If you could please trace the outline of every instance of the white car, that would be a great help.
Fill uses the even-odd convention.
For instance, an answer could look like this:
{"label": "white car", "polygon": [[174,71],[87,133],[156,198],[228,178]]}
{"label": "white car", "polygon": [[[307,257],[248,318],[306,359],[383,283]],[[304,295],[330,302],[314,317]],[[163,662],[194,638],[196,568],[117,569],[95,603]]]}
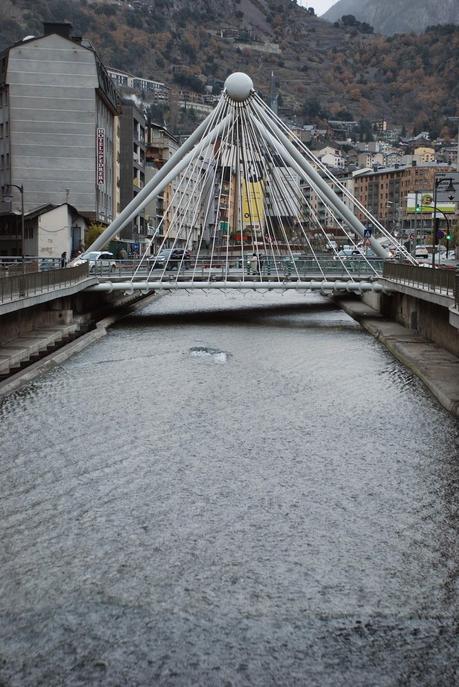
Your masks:
{"label": "white car", "polygon": [[113,253],[106,251],[91,251],[80,258],[81,261],[89,262],[89,271],[91,272],[112,271],[116,269],[117,265]]}

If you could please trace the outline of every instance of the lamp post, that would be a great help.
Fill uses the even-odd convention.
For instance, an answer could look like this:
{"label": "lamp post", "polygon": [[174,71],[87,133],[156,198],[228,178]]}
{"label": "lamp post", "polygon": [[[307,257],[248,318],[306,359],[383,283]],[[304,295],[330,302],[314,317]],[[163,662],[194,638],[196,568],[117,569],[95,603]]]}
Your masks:
{"label": "lamp post", "polygon": [[[24,261],[24,250],[25,228],[24,201],[24,186],[21,184],[20,186],[15,184],[7,184],[5,185],[8,189],[15,188],[19,190],[21,194],[21,249],[20,253]],[[4,195],[4,199],[13,198]]]}
{"label": "lamp post", "polygon": [[[436,177],[434,184],[433,212],[433,224],[432,247],[432,268],[435,268],[435,249],[437,241],[438,222],[437,215],[437,200],[438,190],[441,185],[446,182],[449,182],[448,188],[445,188],[446,192],[450,192],[455,193],[455,188],[453,184],[453,177]],[[449,229],[449,224],[447,219],[447,224]],[[440,211],[444,216],[444,212]]]}
{"label": "lamp post", "polygon": [[452,117],[447,117],[448,120],[458,123],[458,127],[457,144],[457,160],[456,158],[457,165],[457,169],[459,172],[459,117],[455,116],[450,116]]}

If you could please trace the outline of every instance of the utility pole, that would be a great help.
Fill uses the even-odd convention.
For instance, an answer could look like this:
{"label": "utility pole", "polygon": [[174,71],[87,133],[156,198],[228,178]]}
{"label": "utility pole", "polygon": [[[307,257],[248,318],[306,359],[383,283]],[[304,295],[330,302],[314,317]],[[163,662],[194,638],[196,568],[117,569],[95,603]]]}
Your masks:
{"label": "utility pole", "polygon": [[[6,184],[5,186],[10,189],[14,188],[18,189],[21,195],[21,247],[19,253],[24,261],[24,253],[25,231],[25,224],[24,201],[24,188],[23,184],[19,185],[15,184]],[[4,200],[8,197],[4,196]],[[11,200],[12,202],[12,195]]]}

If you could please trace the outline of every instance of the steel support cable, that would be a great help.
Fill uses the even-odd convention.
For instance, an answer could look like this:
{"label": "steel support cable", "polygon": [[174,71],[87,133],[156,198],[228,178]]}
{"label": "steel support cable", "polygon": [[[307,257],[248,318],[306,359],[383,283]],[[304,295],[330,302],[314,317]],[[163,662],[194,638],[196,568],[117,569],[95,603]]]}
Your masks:
{"label": "steel support cable", "polygon": [[[295,169],[297,170],[301,177],[309,181],[313,180],[320,189],[327,200],[327,205],[332,205],[355,232],[364,238],[366,229],[360,221],[334,192],[314,167],[298,150],[272,119],[268,117],[261,107],[255,103],[254,107],[258,116],[252,119],[263,136],[269,140],[282,158]],[[388,253],[375,238],[371,237],[369,241],[375,253],[383,258],[389,257]]]}
{"label": "steel support cable", "polygon": [[[179,175],[179,184],[175,188],[170,198],[168,205],[158,226],[161,227],[169,215],[177,196],[181,193],[181,186],[184,180],[192,178],[192,170],[197,168],[196,158],[193,158],[190,162],[185,171]],[[158,252],[161,252],[164,248],[166,240],[168,240],[173,221],[174,220],[170,220],[168,229],[164,234]],[[149,271],[148,278],[151,276],[155,265],[154,260]],[[169,258],[164,267],[166,269],[169,262]],[[134,274],[134,277],[140,267],[140,264]],[[172,247],[172,249],[175,245],[177,236]],[[160,278],[161,279],[164,274],[164,269]],[[176,210],[175,209],[173,217],[175,217]],[[172,180],[171,186],[172,188],[173,181]]]}
{"label": "steel support cable", "polygon": [[[254,160],[258,159],[262,168],[264,181],[263,198],[264,204],[263,211],[263,215],[265,222],[265,226],[271,248],[266,245],[265,232],[262,228],[262,236],[265,254],[269,258],[270,249],[271,250],[275,271],[279,281],[281,280],[278,269],[276,257],[274,250],[277,245],[273,240],[275,235],[274,231],[274,227],[266,206],[267,192],[270,175],[268,166],[258,141],[254,130],[250,120],[245,112],[246,128],[251,128],[251,134],[249,133],[248,137],[249,145],[251,149],[251,154]],[[257,199],[257,208],[259,216],[258,201]],[[260,268],[260,279],[262,280],[261,270]],[[260,261],[258,256],[259,264]]]}
{"label": "steel support cable", "polygon": [[266,104],[256,93],[255,98],[260,106],[273,118],[286,133],[293,136],[296,143],[306,154],[310,160],[322,170],[346,196],[362,213],[370,222],[376,226],[385,237],[391,241],[391,244],[401,251],[406,257],[409,257],[411,262],[417,264],[417,262],[405,248],[393,237],[377,218],[373,216],[370,212],[335,175],[334,175],[320,159],[316,157],[313,153],[286,125]]}
{"label": "steel support cable", "polygon": [[[285,244],[290,254],[292,261],[292,263],[297,274],[298,279],[300,277],[299,276],[294,260],[287,234],[286,233],[283,224],[281,224],[281,232],[282,232],[284,236]],[[247,111],[245,111],[245,115],[246,115],[245,119],[247,119]],[[248,202],[249,208],[249,213],[250,211],[250,205]],[[247,171],[246,173],[246,177],[248,177]]]}
{"label": "steel support cable", "polygon": [[[323,200],[319,189],[312,186],[331,216],[344,233],[355,249],[360,251],[351,234],[345,224],[339,220],[332,208],[328,206],[324,200]],[[349,273],[343,261],[335,248],[329,241],[327,234],[311,204],[303,194],[304,201],[313,215],[313,217],[317,222],[320,229],[327,241],[331,246],[332,250],[336,257],[341,263],[344,269]],[[376,276],[380,276],[378,273],[365,255],[361,253],[361,256],[375,274]]]}
{"label": "steel support cable", "polygon": [[[206,183],[212,166],[210,162],[210,153],[208,160],[204,155],[198,175],[195,174],[194,183],[191,183],[192,177],[189,178],[191,189],[185,208],[181,207],[179,203],[177,207],[177,213],[182,215],[177,233],[177,239],[180,234],[185,218],[187,217],[192,203],[194,204],[194,210],[190,226],[190,230],[186,236],[186,245],[188,245],[189,240],[192,235],[199,213],[202,212],[202,205],[206,187]],[[185,251],[181,259],[180,264],[177,268],[177,273],[175,281],[177,281],[185,259]],[[204,165],[206,167],[204,174],[204,179],[200,179]],[[198,180],[202,182],[199,185],[199,192],[195,193],[198,184]],[[210,145],[209,149],[211,152],[212,148]]]}
{"label": "steel support cable", "polygon": [[[281,167],[276,166],[274,159],[272,159],[273,171],[273,178],[275,181],[275,170],[279,170],[279,178],[278,187],[273,183],[273,194],[275,201],[281,209],[283,205],[291,228],[292,236],[295,232],[296,226],[292,220],[292,216],[296,220],[297,226],[299,226],[301,233],[320,271],[325,278],[320,262],[317,257],[306,230],[300,216],[296,210],[294,210],[295,214],[293,215],[289,206],[290,200],[287,201],[289,188],[292,196],[299,206],[300,206],[303,199],[300,188],[295,186],[293,180],[288,179],[289,172],[292,168],[287,166]],[[295,265],[295,262],[292,251],[291,251],[293,261]],[[286,170],[284,175],[281,170]]]}
{"label": "steel support cable", "polygon": [[214,111],[207,116],[205,120],[201,123],[189,138],[164,165],[161,169],[128,204],[106,229],[102,233],[86,250],[85,253],[103,248],[104,245],[130,221],[139,214],[141,210],[150,200],[155,189],[168,174],[174,169],[202,138],[205,133],[208,129],[209,125],[219,113],[223,105],[223,99],[221,99]]}
{"label": "steel support cable", "polygon": [[385,228],[352,193],[328,168],[288,127],[277,114],[268,107],[258,94],[255,94],[255,98],[259,104],[264,110],[289,136],[293,136],[294,141],[302,150],[312,162],[324,172],[329,179],[333,181],[336,186],[341,189],[350,200],[365,214],[366,218],[372,221],[383,233],[388,234],[388,237],[392,238]]}
{"label": "steel support cable", "polygon": [[[359,248],[350,232],[343,221],[339,220],[333,209],[328,205],[326,199],[322,194],[320,189],[314,185],[312,181],[308,182],[310,186],[315,192],[333,219],[344,233],[352,245],[360,252]],[[338,259],[342,262],[341,258],[333,245],[331,244],[326,231],[319,221],[319,227],[323,234],[327,242]],[[304,200],[314,216],[317,216],[311,205],[305,196],[303,195]],[[364,254],[362,256],[372,270],[378,275],[377,271],[373,267]]]}
{"label": "steel support cable", "polygon": [[[265,214],[266,228],[270,245],[275,272],[279,282],[282,281],[285,275],[279,273],[278,266],[278,260],[280,263],[281,257],[281,252],[276,237],[275,228],[270,215],[266,210]],[[264,190],[265,194],[265,200],[267,197],[267,192],[270,176],[270,171],[263,154],[259,151],[259,156],[263,166],[264,177],[266,181],[266,185]],[[263,233],[263,238],[266,252],[266,243]],[[269,257],[269,250],[268,255]]]}
{"label": "steel support cable", "polygon": [[[345,234],[348,239],[358,252],[360,257],[368,266],[372,270],[376,276],[380,276],[374,266],[369,260],[365,253],[362,253],[358,246],[355,242],[344,223],[340,222],[334,212],[332,208],[327,208],[328,212],[329,212],[333,219]],[[344,264],[341,258],[335,248],[331,246],[335,254],[344,266]],[[325,229],[321,227],[324,234],[326,236]]]}
{"label": "steel support cable", "polygon": [[[202,166],[201,164],[200,175],[194,179],[194,188],[199,183],[200,190],[197,199],[195,198],[194,189],[192,183],[193,193],[189,193],[189,198],[185,210],[182,210],[182,217],[185,218],[189,210],[191,204],[194,203],[195,207],[192,217],[189,234],[187,234],[187,243],[191,236],[200,210],[201,210],[205,188],[205,183],[200,182],[199,176],[202,174]],[[179,274],[185,259],[185,253],[184,253],[181,260],[180,265],[177,270],[177,274],[176,281],[178,281]],[[208,150],[209,152],[209,158],[212,156],[214,143],[213,146],[209,146]],[[211,166],[208,163],[204,179],[204,182],[207,177],[207,173]],[[227,133],[229,129],[232,129],[232,124],[231,123],[226,131]],[[215,170],[218,170],[218,161],[215,165]],[[205,158],[204,156],[202,161],[204,164]],[[214,184],[214,179],[211,183]],[[182,230],[180,226],[179,231]]]}
{"label": "steel support cable", "polygon": [[[225,281],[228,281],[229,269],[229,241],[231,221],[230,208],[234,211],[232,200],[233,167],[236,149],[235,148],[234,141],[235,125],[232,129],[231,135],[230,148],[228,152],[228,162],[229,176],[227,208],[226,244],[225,257]],[[234,111],[233,115],[236,125],[236,120],[239,116],[238,112]],[[222,171],[223,176],[227,167],[225,166]]]}
{"label": "steel support cable", "polygon": [[[162,243],[162,247],[172,231],[176,219],[179,213],[182,212],[182,220],[185,219],[189,204],[184,211],[181,207],[181,202],[190,188],[193,188],[193,178],[202,175],[202,171],[206,158],[207,151],[211,150],[214,138],[211,139],[204,148],[201,148],[199,159],[200,164],[196,164],[196,158],[193,159],[195,163],[193,167],[189,166],[182,172],[182,176],[177,187],[173,191],[170,203],[165,215],[168,216],[177,196],[179,200],[169,221],[169,226]],[[176,234],[169,257],[164,266],[163,272],[160,276],[160,280],[162,280],[168,267],[169,261],[178,239],[184,222],[181,220],[178,232]],[[224,120],[227,114],[227,110],[226,103],[223,103],[218,114],[221,120]],[[218,128],[219,122],[215,120],[208,123],[212,130]],[[177,265],[177,278],[185,256],[185,252],[183,252],[180,268]],[[186,178],[185,188],[182,190],[182,183]],[[193,193],[189,193],[189,202],[193,197]],[[196,210],[199,211],[199,205],[196,203]],[[186,245],[189,240],[188,234],[186,237]],[[201,188],[205,188],[204,184]]]}
{"label": "steel support cable", "polygon": [[[220,141],[217,153],[216,155],[214,149],[211,150],[212,158],[212,162],[209,161],[208,166],[208,170],[213,169],[213,172],[210,183],[206,210],[203,214],[203,228],[201,232],[194,269],[193,270],[193,281],[195,277],[199,258],[201,251],[204,234],[204,227],[207,227],[209,214],[213,206],[215,211],[214,205],[215,197],[214,197],[218,171],[220,162],[223,158],[223,154],[225,147],[222,139]],[[229,130],[233,131],[234,127],[234,122],[233,120],[227,130],[226,135],[228,135]],[[204,183],[202,186],[204,190]]]}
{"label": "steel support cable", "polygon": [[[184,195],[189,188],[193,178],[193,171],[195,174],[199,166],[201,174],[205,159],[206,151],[212,146],[213,136],[220,126],[225,120],[225,114],[226,110],[224,110],[221,122],[217,122],[208,136],[209,139],[204,147],[200,144],[198,152],[203,154],[199,156],[199,164],[197,161],[197,155],[193,156],[189,161],[185,169],[180,172],[180,177],[179,182],[171,195],[171,199],[164,215],[163,220],[167,217],[173,206],[175,201],[180,196],[182,200]],[[173,212],[172,216],[169,221],[169,225],[166,233],[165,233],[159,251],[163,250],[164,246],[170,235],[175,228],[174,223],[181,209],[181,204],[180,199]],[[160,282],[164,278],[172,253],[171,252],[159,277]],[[174,250],[176,244],[180,234],[176,234],[171,250]],[[223,131],[230,122],[227,121]],[[186,179],[184,189],[181,187]],[[153,262],[150,272],[152,272],[154,266]]]}
{"label": "steel support cable", "polygon": [[[241,116],[242,105],[238,103],[239,116],[236,131],[236,137],[237,141],[236,146],[236,153],[237,159],[236,170],[237,174],[236,187],[238,207],[238,219],[241,254],[242,277],[242,281],[245,282],[245,267],[244,244],[244,233],[243,210],[242,190],[241,171],[241,152],[242,148],[241,141]],[[237,227],[236,229],[236,240],[237,238]]]}
{"label": "steel support cable", "polygon": [[[268,186],[272,189],[274,196],[275,194],[275,174],[274,172],[275,166],[271,156],[271,164],[269,167],[266,162],[266,157],[269,156],[269,149],[265,141],[261,139],[253,127],[250,118],[248,118],[253,132],[253,138],[257,145],[260,158],[264,167]],[[281,229],[281,233],[283,233],[286,246],[290,253],[293,265],[296,270],[296,267],[294,263],[293,256],[288,238],[283,224],[280,224]],[[276,257],[273,250],[273,258],[277,276],[280,282],[281,281],[285,280],[285,274],[281,275],[279,273]],[[276,244],[279,260],[283,257],[276,239],[275,246]],[[269,217],[269,224],[271,224],[273,237],[275,237],[275,231],[270,217],[267,213],[267,220]],[[263,143],[265,149],[265,153],[261,148],[260,141]],[[271,179],[273,183],[269,183]]]}
{"label": "steel support cable", "polygon": [[[275,234],[271,216],[268,211],[267,202],[270,175],[268,166],[264,155],[251,123],[245,112],[246,128],[251,130],[248,134],[248,139],[251,150],[251,154],[254,160],[258,160],[263,173],[263,213],[264,225],[261,233],[263,241],[264,252],[268,259],[271,251],[275,271],[279,282],[280,278],[275,252],[275,248],[278,247],[274,240]],[[269,246],[266,242],[265,233],[268,237]],[[260,278],[262,281],[262,269],[260,269]],[[259,215],[258,203],[257,199],[257,210]],[[258,260],[260,264],[260,258],[258,255]]]}
{"label": "steel support cable", "polygon": [[[205,210],[203,213],[202,228],[200,234],[199,240],[194,263],[192,277],[192,281],[194,281],[198,267],[199,257],[201,253],[202,244],[204,239],[204,233],[206,230],[209,213],[213,198],[217,169],[216,160],[208,158],[205,179],[202,187],[205,189],[205,184],[209,183],[207,203]],[[213,173],[209,173],[211,169]]]}
{"label": "steel support cable", "polygon": [[[326,237],[326,232],[317,214],[312,206],[308,200],[304,198],[305,203],[308,209],[312,215],[313,220],[315,224],[322,232]],[[355,281],[351,273],[350,273],[341,257],[336,250],[332,244],[332,249],[335,254],[335,258],[340,262],[344,270],[352,281]]]}
{"label": "steel support cable", "polygon": [[[205,184],[200,184],[200,189],[199,194],[195,198],[196,178],[202,174],[203,167],[206,166],[205,179],[206,179],[211,166],[206,158],[207,151],[204,151],[203,155],[200,159],[199,172],[196,168],[188,171],[187,180],[184,192],[177,192],[178,202],[175,207],[169,226],[169,233],[175,232],[175,237],[171,249],[174,250],[178,239],[182,230],[183,225],[191,204],[193,201],[195,206],[195,217],[199,212],[203,194],[205,190]],[[186,253],[184,253],[180,262],[180,268],[177,264],[177,280]],[[172,252],[165,265],[161,278],[162,279],[168,266]],[[189,195],[188,201],[184,201],[185,194]],[[186,244],[189,239],[188,233],[186,236]],[[178,229],[175,223],[178,217]],[[211,146],[206,150],[212,150]],[[185,205],[185,207],[182,206],[182,200]]]}
{"label": "steel support cable", "polygon": [[[233,196],[232,193],[232,187],[234,175],[233,174],[233,169],[237,165],[235,164],[237,149],[234,143],[234,134],[236,126],[232,128],[231,141],[231,147],[229,155],[229,180],[228,197],[227,216],[226,239],[225,273],[225,281],[228,281],[229,269],[229,243],[231,222],[230,211],[230,207],[232,208],[233,216],[233,222],[234,220],[234,214],[235,210],[232,201]],[[235,119],[235,124],[238,117],[239,119],[239,112],[234,111],[233,115]]]}
{"label": "steel support cable", "polygon": [[[248,129],[247,111],[244,107],[242,118],[242,129],[245,141],[245,146],[252,161],[254,172],[255,170],[258,178],[258,172],[263,164],[262,156],[254,150],[252,143],[252,138]],[[266,197],[266,185],[267,179],[266,170],[264,170],[263,178],[263,206],[260,208],[258,194],[254,194],[256,216],[260,222],[260,231],[263,243],[265,255],[267,252],[267,248],[264,233],[264,225],[266,221],[265,203]],[[257,256],[257,263],[260,280],[262,282],[262,276],[260,266],[260,255],[257,241],[255,248],[255,252]],[[250,182],[250,178],[245,178],[245,192],[248,200],[249,198],[249,183],[261,183],[259,178],[254,182]]]}
{"label": "steel support cable", "polygon": [[[211,282],[212,268],[214,260],[217,231],[219,229],[218,225],[220,214],[220,210],[223,185],[224,172],[222,163],[224,159],[224,153],[228,148],[229,131],[227,131],[227,135],[225,139],[221,139],[216,164],[217,173],[220,167],[220,179],[217,204],[215,208],[215,215],[214,230],[212,240],[211,255],[210,259],[208,281]],[[233,117],[232,126],[228,128],[231,129],[231,136],[234,127],[235,121],[234,117],[235,113],[233,107],[232,116]]]}
{"label": "steel support cable", "polygon": [[[207,183],[208,178],[210,177],[210,182],[208,188],[207,201],[205,209],[202,214],[202,226],[196,259],[193,274],[193,279],[194,279],[201,251],[204,232],[204,227],[207,227],[210,210],[214,202],[214,191],[217,178],[219,161],[219,156],[215,157],[215,151],[212,151],[213,153],[212,161],[208,160],[208,167],[207,172],[213,170],[212,174],[206,173],[205,182]],[[202,187],[201,199],[204,194],[205,186],[203,182]],[[222,148],[222,144],[220,140],[219,147],[219,153]]]}
{"label": "steel support cable", "polygon": [[[204,236],[204,229],[207,225],[207,221],[208,219],[211,206],[214,200],[214,192],[218,170],[217,160],[213,159],[212,163],[214,172],[213,173],[213,177],[209,189],[209,193],[207,206],[206,210],[204,214],[203,225],[199,242],[198,249],[193,272],[193,279],[194,279],[197,267],[199,255],[201,251],[202,244]],[[231,129],[234,130],[236,123],[234,119],[234,114],[235,113],[231,112]]]}
{"label": "steel support cable", "polygon": [[[207,124],[204,133],[208,128],[212,128],[194,147],[190,152],[184,155],[178,156],[175,153],[170,160],[166,163],[147,185],[156,183],[141,203],[138,203],[136,208],[132,213],[128,221],[137,215],[152,199],[166,188],[184,169],[188,170],[193,163],[199,153],[218,133],[220,129],[224,129],[227,123],[224,116],[217,122],[217,117],[220,117],[222,108],[219,104],[211,114],[205,121]],[[142,259],[133,275],[135,277],[142,264]],[[187,141],[177,152],[186,150]],[[165,236],[160,247],[160,251],[163,247],[167,236]],[[159,226],[161,226],[166,217],[165,213]],[[175,165],[170,165],[171,161],[176,159]],[[168,174],[162,173],[169,168]],[[156,184],[158,177],[161,177],[160,181]],[[189,140],[195,137],[195,132]],[[151,239],[149,245],[150,248],[153,239]]]}
{"label": "steel support cable", "polygon": [[[284,174],[279,173],[279,186],[283,189],[279,196],[281,204],[285,204],[286,209],[289,210],[289,200],[285,201],[285,198],[289,199],[288,188],[289,186],[291,191],[295,197],[295,195],[301,194],[301,187],[295,187],[292,180],[288,180]],[[302,223],[301,219],[298,213],[296,213],[295,218],[307,243],[315,261],[324,279],[326,279],[324,272]],[[275,175],[274,171],[276,168],[275,161],[269,148],[266,141],[264,141],[265,146],[271,161],[273,169],[273,179],[275,179]],[[299,276],[291,248],[289,243],[289,249],[292,257],[292,261],[299,279]],[[284,167],[278,169],[285,169],[287,175],[289,169],[293,169],[291,166],[290,168],[284,160],[283,162]]]}
{"label": "steel support cable", "polygon": [[[257,255],[257,263],[258,261],[258,255],[256,247],[256,237],[253,228],[254,224],[253,201],[249,192],[249,183],[250,171],[247,165],[247,156],[248,152],[246,146],[246,135],[244,127],[246,108],[246,102],[241,105],[240,131],[241,137],[240,144],[241,142],[241,155],[243,175],[243,184],[241,183],[242,208],[243,208],[243,201],[245,197],[249,216],[250,224],[252,228],[252,255]],[[243,229],[244,227],[244,213],[241,218]]]}

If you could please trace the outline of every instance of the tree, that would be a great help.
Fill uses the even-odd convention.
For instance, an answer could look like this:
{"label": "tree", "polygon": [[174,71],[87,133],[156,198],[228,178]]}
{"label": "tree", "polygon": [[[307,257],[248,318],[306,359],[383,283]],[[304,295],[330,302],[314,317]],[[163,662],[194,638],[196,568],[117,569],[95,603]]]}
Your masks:
{"label": "tree", "polygon": [[342,109],[337,112],[335,116],[336,120],[341,121],[353,121],[353,116],[351,112],[344,109]]}
{"label": "tree", "polygon": [[322,107],[319,101],[315,99],[306,100],[303,106],[303,116],[313,118],[322,116]]}
{"label": "tree", "polygon": [[370,121],[366,119],[362,119],[359,123],[358,133],[359,135],[359,140],[363,142],[368,142],[373,141],[372,125]]}
{"label": "tree", "polygon": [[105,228],[106,227],[102,225],[97,223],[92,223],[85,231],[85,246],[89,246],[101,235]]}

